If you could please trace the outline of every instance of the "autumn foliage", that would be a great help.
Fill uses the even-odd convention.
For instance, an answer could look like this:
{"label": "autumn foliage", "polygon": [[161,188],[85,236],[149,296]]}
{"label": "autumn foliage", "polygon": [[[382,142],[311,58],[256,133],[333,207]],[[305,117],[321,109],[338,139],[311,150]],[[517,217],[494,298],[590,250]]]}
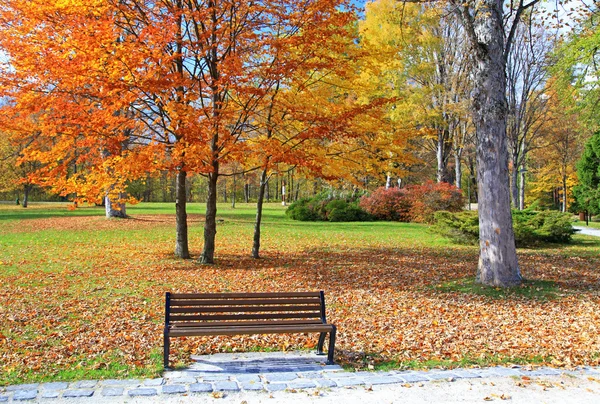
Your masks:
{"label": "autumn foliage", "polygon": [[422,222],[433,223],[434,213],[438,211],[449,211],[456,212],[463,209],[464,201],[461,190],[450,184],[428,181],[420,185],[410,185],[405,188],[379,188],[369,196],[364,196],[360,202],[360,207],[376,218],[382,220],[394,220],[408,222]]}

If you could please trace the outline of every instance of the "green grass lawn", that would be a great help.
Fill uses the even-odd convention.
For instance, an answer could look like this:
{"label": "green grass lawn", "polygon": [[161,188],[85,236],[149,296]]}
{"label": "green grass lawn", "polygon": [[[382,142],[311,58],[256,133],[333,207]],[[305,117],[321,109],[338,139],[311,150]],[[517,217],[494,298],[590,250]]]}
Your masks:
{"label": "green grass lawn", "polygon": [[[127,208],[131,219],[104,219],[102,207],[81,207],[69,211],[66,204],[32,204],[28,209],[0,204],[0,299],[0,385],[24,382],[92,378],[152,377],[160,374],[164,291],[241,291],[326,290],[329,318],[339,327],[338,360],[343,366],[410,367],[477,365],[504,363],[595,364],[600,356],[600,342],[592,334],[600,325],[600,275],[600,238],[576,235],[571,245],[550,245],[519,251],[521,270],[529,283],[521,290],[509,293],[482,288],[472,282],[477,264],[477,247],[457,246],[430,231],[427,225],[383,222],[355,223],[295,222],[284,216],[285,207],[275,203],[264,206],[261,260],[250,259],[255,211],[254,204],[218,205],[216,266],[203,266],[192,260],[178,260],[173,255],[175,235],[174,204],[144,203]],[[189,360],[189,355],[234,350],[312,349],[316,342],[301,335],[173,339],[172,362],[182,365]],[[188,204],[190,247],[194,259],[200,255],[202,244],[204,204]],[[560,348],[571,344],[573,351]]]}

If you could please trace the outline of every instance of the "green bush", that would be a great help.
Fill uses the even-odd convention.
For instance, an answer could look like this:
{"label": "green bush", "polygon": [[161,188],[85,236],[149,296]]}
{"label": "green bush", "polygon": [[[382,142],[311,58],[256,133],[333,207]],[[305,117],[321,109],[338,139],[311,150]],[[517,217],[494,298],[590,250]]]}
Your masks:
{"label": "green bush", "polygon": [[[513,228],[517,247],[530,246],[542,242],[568,243],[575,232],[570,221],[570,214],[551,211],[513,211]],[[442,211],[434,214],[435,224],[432,228],[435,232],[449,238],[458,244],[477,244],[479,237],[478,212],[464,212],[454,213]]]}
{"label": "green bush", "polygon": [[321,194],[311,198],[307,198],[301,199],[291,204],[286,211],[286,215],[294,220],[305,221],[326,221],[339,222],[368,221],[373,220],[371,216],[359,207],[357,201],[353,201],[349,199],[330,199]]}

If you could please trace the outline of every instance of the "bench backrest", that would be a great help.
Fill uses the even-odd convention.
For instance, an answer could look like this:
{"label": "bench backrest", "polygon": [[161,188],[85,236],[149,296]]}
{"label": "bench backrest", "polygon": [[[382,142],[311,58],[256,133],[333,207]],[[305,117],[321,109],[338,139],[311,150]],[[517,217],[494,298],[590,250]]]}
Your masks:
{"label": "bench backrest", "polygon": [[256,293],[210,293],[198,294],[166,293],[165,314],[165,326],[190,327],[204,327],[258,325],[283,324],[326,324],[324,294],[322,290],[315,292]]}

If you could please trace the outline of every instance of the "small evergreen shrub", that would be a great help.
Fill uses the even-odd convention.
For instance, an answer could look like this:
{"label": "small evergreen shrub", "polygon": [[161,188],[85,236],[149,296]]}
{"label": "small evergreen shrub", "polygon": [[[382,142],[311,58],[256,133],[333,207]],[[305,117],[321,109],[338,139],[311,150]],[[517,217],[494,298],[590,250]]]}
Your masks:
{"label": "small evergreen shrub", "polygon": [[[572,226],[570,219],[570,214],[551,211],[513,211],[513,228],[517,247],[531,246],[541,242],[568,243],[575,231]],[[434,214],[435,224],[432,228],[435,232],[449,238],[458,244],[477,244],[479,237],[478,212],[466,212],[454,213],[441,211]]]}
{"label": "small evergreen shrub", "polygon": [[373,220],[371,216],[359,207],[357,202],[350,199],[330,199],[324,193],[311,198],[303,198],[291,204],[286,211],[286,215],[294,220],[305,221],[326,221],[339,222],[368,221]]}

